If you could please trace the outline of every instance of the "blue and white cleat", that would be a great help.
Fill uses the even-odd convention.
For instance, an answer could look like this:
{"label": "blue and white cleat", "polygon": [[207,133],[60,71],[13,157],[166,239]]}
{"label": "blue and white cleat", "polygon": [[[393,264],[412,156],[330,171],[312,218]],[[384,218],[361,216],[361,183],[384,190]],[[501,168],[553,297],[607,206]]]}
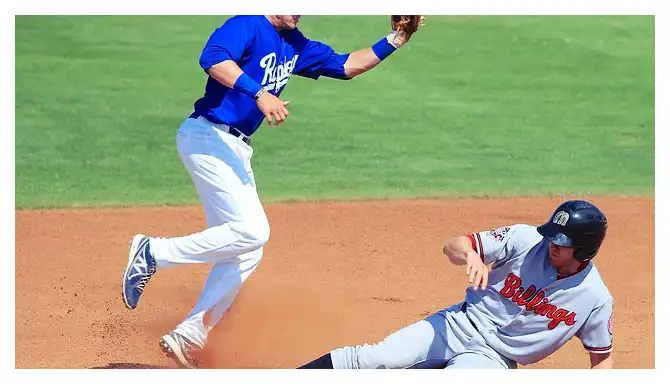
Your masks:
{"label": "blue and white cleat", "polygon": [[135,309],[138,303],[140,297],[146,285],[152,276],[156,271],[156,263],[154,258],[151,254],[149,244],[149,237],[141,234],[137,234],[133,238],[130,244],[128,263],[125,270],[122,283],[122,294],[125,305],[128,309]]}

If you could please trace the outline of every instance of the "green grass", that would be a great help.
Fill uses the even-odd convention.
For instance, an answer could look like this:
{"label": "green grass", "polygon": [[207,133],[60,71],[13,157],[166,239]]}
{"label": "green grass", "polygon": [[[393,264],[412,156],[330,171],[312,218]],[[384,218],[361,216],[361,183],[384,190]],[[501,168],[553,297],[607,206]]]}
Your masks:
{"label": "green grass", "polygon": [[[654,17],[585,16],[493,17],[460,17],[432,16],[410,43],[374,70],[352,81],[291,79],[282,97],[291,101],[289,121],[277,129],[262,128],[254,137],[254,168],[263,201],[472,195],[597,194],[654,194]],[[202,95],[205,78],[197,59],[208,36],[226,17],[20,16],[16,18],[16,208],[72,206],[197,203],[197,196],[175,150],[175,132],[184,117],[191,112],[193,101]],[[328,43],[341,53],[373,44],[388,31],[388,17],[345,17],[307,16],[300,23],[305,35]]]}

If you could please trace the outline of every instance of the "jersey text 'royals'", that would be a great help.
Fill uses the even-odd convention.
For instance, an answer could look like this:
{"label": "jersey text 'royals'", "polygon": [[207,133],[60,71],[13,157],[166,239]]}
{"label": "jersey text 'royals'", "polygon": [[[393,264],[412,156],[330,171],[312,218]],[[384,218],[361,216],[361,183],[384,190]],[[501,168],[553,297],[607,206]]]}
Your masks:
{"label": "jersey text 'royals'", "polygon": [[299,55],[296,55],[291,59],[277,65],[277,56],[275,52],[271,52],[271,53],[263,57],[260,62],[260,66],[265,70],[261,85],[266,87],[267,90],[279,90],[287,83],[298,59]]}

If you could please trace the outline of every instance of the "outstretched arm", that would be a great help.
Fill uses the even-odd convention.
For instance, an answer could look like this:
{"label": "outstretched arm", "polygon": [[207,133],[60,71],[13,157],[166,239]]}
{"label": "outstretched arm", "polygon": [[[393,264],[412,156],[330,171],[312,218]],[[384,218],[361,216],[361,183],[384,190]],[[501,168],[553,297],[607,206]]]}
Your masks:
{"label": "outstretched arm", "polygon": [[380,64],[383,60],[407,42],[411,36],[403,32],[393,32],[382,39],[372,46],[350,53],[348,58],[344,64],[344,69],[346,77],[350,79],[366,72]]}
{"label": "outstretched arm", "polygon": [[305,45],[300,54],[297,65],[294,71],[296,75],[317,79],[321,76],[343,80],[349,80],[370,70],[378,65],[398,49],[408,42],[412,34],[402,30],[392,32],[375,43],[371,46],[349,53],[338,54],[329,45],[313,40],[307,40],[303,35],[298,36],[305,40]]}

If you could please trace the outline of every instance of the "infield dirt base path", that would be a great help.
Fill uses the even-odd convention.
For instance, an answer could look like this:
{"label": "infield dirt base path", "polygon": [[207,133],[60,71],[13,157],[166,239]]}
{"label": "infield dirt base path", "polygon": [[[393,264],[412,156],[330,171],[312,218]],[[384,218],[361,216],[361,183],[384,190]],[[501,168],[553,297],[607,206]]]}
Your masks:
{"label": "infield dirt base path", "polygon": [[[265,206],[271,225],[271,236],[260,265],[243,287],[234,305],[212,333],[205,355],[205,368],[294,368],[338,346],[374,343],[398,329],[463,299],[467,281],[463,267],[452,266],[441,252],[443,241],[450,236],[522,222],[536,225],[545,221],[565,197],[511,199],[473,199],[274,204]],[[201,207],[16,211],[16,368],[175,368],[174,363],[161,354],[157,339],[180,322],[196,301],[210,265],[189,266],[159,271],[150,282],[136,311],[125,310],[120,295],[121,274],[127,261],[128,240],[137,232],[158,236],[185,235],[202,229],[205,222]],[[654,198],[593,198],[606,213],[611,223],[607,239],[595,262],[614,297],[614,356],[616,368],[654,368]],[[575,338],[561,350],[542,362],[524,368],[588,368],[588,355]]]}

